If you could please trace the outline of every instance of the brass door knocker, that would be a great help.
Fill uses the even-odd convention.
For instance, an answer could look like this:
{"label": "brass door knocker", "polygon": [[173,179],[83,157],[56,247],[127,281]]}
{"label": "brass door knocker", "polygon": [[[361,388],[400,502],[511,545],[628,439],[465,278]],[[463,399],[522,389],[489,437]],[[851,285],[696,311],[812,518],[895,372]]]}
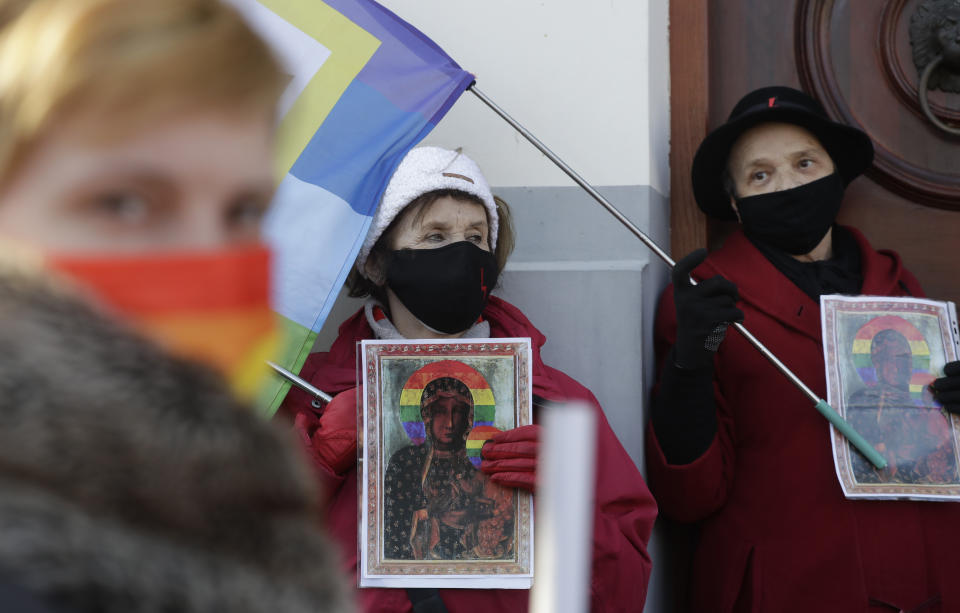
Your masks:
{"label": "brass door knocker", "polygon": [[927,95],[929,89],[938,89],[942,91],[955,93],[960,92],[960,0],[923,0],[912,17],[909,30],[914,62],[921,76],[918,88],[918,94],[921,107],[927,118],[940,129],[952,135],[960,136],[960,126],[951,126],[939,119],[931,110]]}

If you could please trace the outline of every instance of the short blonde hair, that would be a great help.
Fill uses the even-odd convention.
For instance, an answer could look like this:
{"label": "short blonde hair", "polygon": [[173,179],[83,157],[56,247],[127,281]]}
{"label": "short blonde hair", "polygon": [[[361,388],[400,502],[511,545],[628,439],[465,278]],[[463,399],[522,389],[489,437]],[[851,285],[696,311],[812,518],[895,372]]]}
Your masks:
{"label": "short blonde hair", "polygon": [[6,180],[54,121],[77,112],[92,113],[96,130],[103,138],[112,138],[147,126],[159,118],[184,111],[263,107],[266,113],[272,111],[286,80],[266,43],[257,36],[237,11],[217,0],[0,0],[0,183]]}

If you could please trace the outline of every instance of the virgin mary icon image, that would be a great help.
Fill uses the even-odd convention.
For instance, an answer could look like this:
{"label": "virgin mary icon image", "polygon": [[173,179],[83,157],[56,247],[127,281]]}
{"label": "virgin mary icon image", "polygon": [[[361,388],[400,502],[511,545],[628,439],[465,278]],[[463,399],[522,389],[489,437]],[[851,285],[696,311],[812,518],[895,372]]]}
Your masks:
{"label": "virgin mary icon image", "polygon": [[954,484],[960,482],[953,435],[948,417],[934,400],[927,386],[935,377],[930,371],[930,349],[921,331],[907,319],[894,315],[881,315],[870,320],[859,328],[852,349],[854,364],[865,386],[852,392],[846,402],[849,422],[888,460],[887,469],[878,470],[859,454],[852,455],[854,478],[861,483]]}
{"label": "virgin mary icon image", "polygon": [[514,491],[495,485],[478,469],[482,442],[498,430],[493,427],[496,405],[491,388],[479,371],[464,363],[452,359],[428,363],[410,376],[400,395],[400,420],[411,442],[391,454],[384,480],[384,555],[386,559],[425,560],[512,559],[514,548]]}
{"label": "virgin mary icon image", "polygon": [[860,499],[908,499],[938,501],[960,501],[960,417],[947,413],[934,399],[928,385],[943,372],[944,365],[957,359],[960,348],[960,331],[957,327],[956,311],[953,303],[910,297],[821,295],[821,321],[828,403],[886,460],[886,468],[878,469],[863,457],[836,428],[830,428],[830,439],[837,476],[846,498]]}

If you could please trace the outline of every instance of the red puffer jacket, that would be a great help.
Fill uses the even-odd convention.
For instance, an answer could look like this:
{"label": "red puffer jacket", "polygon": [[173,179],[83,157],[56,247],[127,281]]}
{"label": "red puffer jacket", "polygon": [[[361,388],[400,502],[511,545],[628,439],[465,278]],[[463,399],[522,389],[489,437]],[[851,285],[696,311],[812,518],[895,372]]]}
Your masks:
{"label": "red puffer jacket", "polygon": [[[692,611],[860,612],[906,610],[928,613],[960,611],[960,504],[937,502],[846,500],[835,473],[828,422],[815,410],[812,403],[736,332],[730,331],[715,358],[714,385],[719,432],[704,454],[687,465],[668,464],[652,427],[648,427],[647,462],[649,481],[665,516],[702,525],[693,567]],[[819,305],[788,280],[739,232],[695,270],[698,279],[720,274],[737,284],[746,326],[819,395],[826,397]],[[874,251],[858,231],[851,229],[862,253],[863,295],[923,296],[920,286],[893,252]],[[656,329],[657,353],[661,361],[677,336],[672,286],[661,300]]]}

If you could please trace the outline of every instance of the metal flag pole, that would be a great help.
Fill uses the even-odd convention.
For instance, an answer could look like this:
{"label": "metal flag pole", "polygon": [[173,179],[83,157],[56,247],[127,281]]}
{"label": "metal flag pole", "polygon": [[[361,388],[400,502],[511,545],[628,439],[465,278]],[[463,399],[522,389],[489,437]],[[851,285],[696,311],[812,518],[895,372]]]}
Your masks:
{"label": "metal flag pole", "polygon": [[[591,185],[524,127],[478,89],[474,83],[468,89],[557,166],[668,265],[672,269],[676,262],[647,235],[624,215]],[[885,468],[887,463],[880,453],[869,443],[823,399],[812,390],[759,340],[740,323],[734,322],[732,326],[802,392],[815,404],[815,408],[839,430],[866,457],[879,469]]]}
{"label": "metal flag pole", "polygon": [[267,364],[282,377],[287,380],[293,385],[308,393],[314,397],[313,406],[319,408],[319,401],[326,403],[331,402],[332,397],[295,374],[283,367],[271,361],[267,361]]}

